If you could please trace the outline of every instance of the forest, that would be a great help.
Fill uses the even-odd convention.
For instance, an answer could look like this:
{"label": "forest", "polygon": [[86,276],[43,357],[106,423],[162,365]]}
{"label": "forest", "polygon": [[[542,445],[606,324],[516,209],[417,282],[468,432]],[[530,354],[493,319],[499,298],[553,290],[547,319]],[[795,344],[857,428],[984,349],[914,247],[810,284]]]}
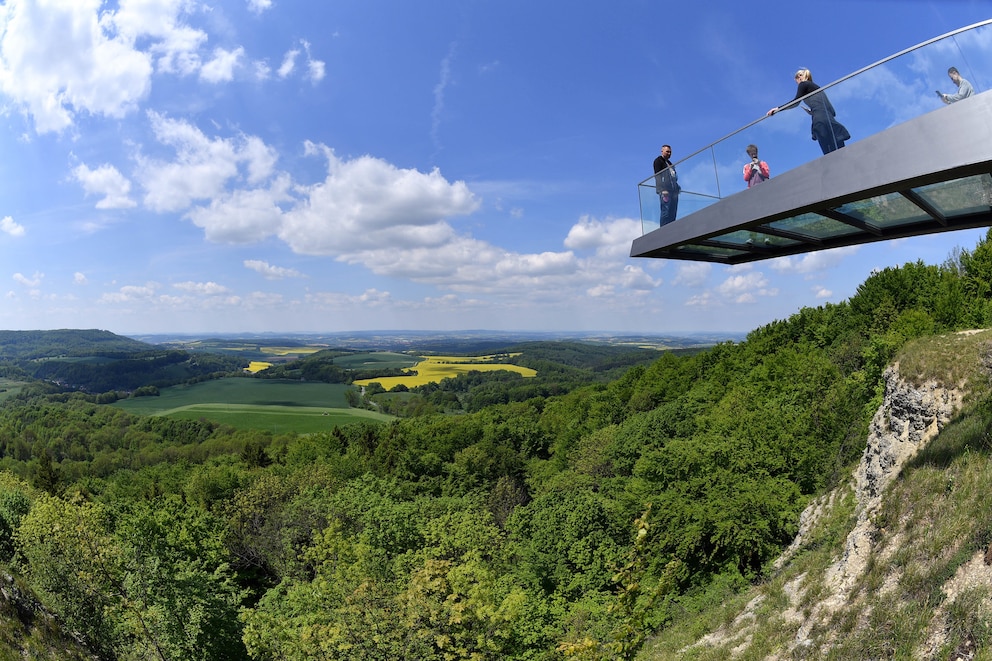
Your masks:
{"label": "forest", "polygon": [[[100,403],[98,394],[27,388],[0,404],[0,552],[14,612],[0,629],[0,646],[32,658],[169,659],[520,659],[634,659],[648,637],[681,616],[759,582],[798,529],[798,515],[812,498],[844,479],[862,451],[869,419],[881,401],[881,373],[898,349],[913,338],[987,326],[992,322],[992,232],[973,249],[956,251],[942,265],[911,263],[873,273],[848,301],[811,308],[752,331],[743,341],[687,353],[664,352],[650,363],[602,361],[604,377],[518,392],[518,379],[442,384],[432,390],[460,397],[481,386],[488,395],[469,407],[426,407],[386,423],[362,422],[307,436],[235,429],[207,422],[136,416]],[[566,359],[544,356],[539,370],[573,374]]]}

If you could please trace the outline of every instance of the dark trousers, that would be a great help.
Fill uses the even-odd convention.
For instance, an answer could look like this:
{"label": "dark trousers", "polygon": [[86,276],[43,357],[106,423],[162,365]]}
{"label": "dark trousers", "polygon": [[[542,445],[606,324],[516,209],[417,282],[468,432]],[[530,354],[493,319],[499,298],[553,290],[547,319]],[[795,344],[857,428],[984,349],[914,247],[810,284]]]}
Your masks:
{"label": "dark trousers", "polygon": [[818,119],[813,122],[812,130],[813,136],[820,146],[823,154],[829,153],[845,146],[845,140],[850,139],[850,135],[846,128],[841,124],[832,119]]}
{"label": "dark trousers", "polygon": [[667,203],[663,196],[659,195],[661,207],[660,220],[660,226],[663,226],[675,220],[677,215],[678,195],[669,195]]}

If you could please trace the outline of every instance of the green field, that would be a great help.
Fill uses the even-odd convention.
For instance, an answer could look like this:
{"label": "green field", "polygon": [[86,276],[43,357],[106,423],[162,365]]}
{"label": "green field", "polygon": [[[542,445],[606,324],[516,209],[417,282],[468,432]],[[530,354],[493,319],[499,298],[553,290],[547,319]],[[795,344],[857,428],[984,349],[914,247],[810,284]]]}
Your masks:
{"label": "green field", "polygon": [[335,409],[311,407],[267,406],[228,404],[194,404],[162,412],[157,414],[179,419],[205,419],[243,429],[257,429],[281,433],[285,432],[310,433],[331,431],[335,426],[342,426],[362,420],[383,421],[391,419],[391,416],[360,409]]}
{"label": "green field", "polygon": [[365,419],[386,420],[388,416],[358,409],[349,409],[344,393],[352,386],[297,381],[243,378],[226,378],[189,385],[176,386],[162,389],[159,396],[141,397],[117,401],[114,405],[138,415],[156,415],[190,419],[203,418],[236,427],[299,432],[325,431],[341,425]]}
{"label": "green field", "polygon": [[5,378],[0,378],[0,401],[19,393],[26,383]]}

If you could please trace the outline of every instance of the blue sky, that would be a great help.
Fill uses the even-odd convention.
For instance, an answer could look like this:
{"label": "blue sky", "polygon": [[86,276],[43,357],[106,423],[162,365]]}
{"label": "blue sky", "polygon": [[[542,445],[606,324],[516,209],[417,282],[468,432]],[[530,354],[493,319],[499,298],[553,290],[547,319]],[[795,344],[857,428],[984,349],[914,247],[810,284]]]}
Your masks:
{"label": "blue sky", "polygon": [[[847,299],[872,270],[915,260],[940,264],[955,247],[974,248],[983,229],[904,240],[736,267],[628,258],[631,241],[641,232],[636,184],[647,176],[661,143],[672,144],[676,160],[743,126],[794,95],[794,69],[808,66],[822,85],[931,37],[992,17],[992,1],[833,2],[828,10],[782,2],[579,2],[354,0],[121,0],[9,0],[0,6],[0,259],[0,329],[100,328],[123,334],[153,333],[320,332],[380,329],[604,330],[637,332],[742,331],[789,315],[801,308]],[[951,87],[939,66],[934,80]]]}

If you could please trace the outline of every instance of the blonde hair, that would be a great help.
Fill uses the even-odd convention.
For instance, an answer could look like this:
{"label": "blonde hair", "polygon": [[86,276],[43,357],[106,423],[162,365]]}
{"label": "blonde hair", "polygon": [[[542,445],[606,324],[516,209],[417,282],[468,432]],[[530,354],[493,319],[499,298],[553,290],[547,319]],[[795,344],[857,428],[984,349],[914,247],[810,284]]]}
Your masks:
{"label": "blonde hair", "polygon": [[809,69],[804,68],[800,68],[795,74],[795,78],[801,81],[808,81],[813,82],[812,75]]}

